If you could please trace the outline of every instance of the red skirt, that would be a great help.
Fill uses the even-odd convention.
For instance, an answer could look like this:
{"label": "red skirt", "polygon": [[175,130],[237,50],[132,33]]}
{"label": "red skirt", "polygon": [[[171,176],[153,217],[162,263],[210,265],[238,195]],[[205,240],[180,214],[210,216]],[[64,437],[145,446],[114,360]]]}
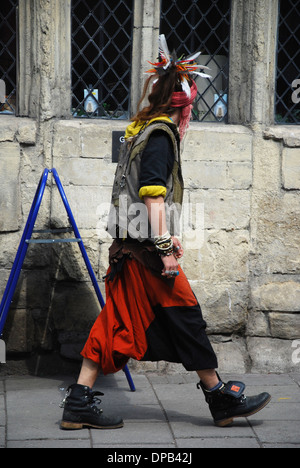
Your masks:
{"label": "red skirt", "polygon": [[165,361],[182,363],[188,371],[218,368],[217,359],[205,332],[206,324],[203,319],[201,309],[185,275],[179,266],[180,275],[173,280],[167,282],[164,277],[155,275],[147,268],[139,262],[132,258],[128,258],[124,263],[122,271],[117,274],[113,281],[106,281],[106,304],[96,320],[82,353],[83,357],[98,363],[104,374],[114,373],[122,369],[131,358],[141,361]]}

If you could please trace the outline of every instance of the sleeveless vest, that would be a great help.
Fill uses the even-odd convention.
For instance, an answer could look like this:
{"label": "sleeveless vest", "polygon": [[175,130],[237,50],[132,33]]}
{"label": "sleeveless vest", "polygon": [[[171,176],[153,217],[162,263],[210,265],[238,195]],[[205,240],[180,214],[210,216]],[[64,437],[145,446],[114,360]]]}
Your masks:
{"label": "sleeveless vest", "polygon": [[173,235],[179,234],[179,221],[183,197],[183,181],[181,169],[179,142],[179,137],[176,126],[171,123],[155,121],[142,130],[134,137],[129,141],[125,141],[122,145],[120,150],[119,161],[116,170],[113,187],[110,212],[109,214],[107,230],[113,238],[124,238],[129,237],[137,239],[141,242],[147,239],[153,239],[146,206],[140,198],[139,193],[140,168],[142,155],[152,133],[157,130],[162,130],[168,135],[172,142],[174,153],[174,163],[173,168],[166,185],[167,191],[165,199],[165,205],[166,209],[168,230]]}

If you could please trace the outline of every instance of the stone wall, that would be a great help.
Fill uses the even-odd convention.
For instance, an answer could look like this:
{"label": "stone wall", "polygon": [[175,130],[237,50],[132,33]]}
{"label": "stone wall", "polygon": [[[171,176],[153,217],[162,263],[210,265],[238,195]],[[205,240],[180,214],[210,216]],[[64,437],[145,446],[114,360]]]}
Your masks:
{"label": "stone wall", "polygon": [[[185,184],[185,204],[204,206],[203,244],[191,246],[189,237],[182,234],[186,250],[181,264],[202,306],[211,339],[218,354],[222,371],[286,371],[297,367],[292,361],[293,341],[299,339],[300,207],[300,128],[276,127],[255,131],[240,125],[192,124],[184,144],[183,165]],[[103,204],[109,203],[115,164],[111,162],[111,129],[123,129],[126,123],[73,120],[57,120],[37,125],[35,120],[8,117],[0,127],[1,180],[0,265],[0,292],[2,296],[39,179],[45,167],[56,167],[99,282],[106,271],[110,239],[105,237],[103,227]],[[77,244],[30,245],[5,330],[4,337],[10,358],[17,354],[58,353],[65,358],[75,359],[100,309]],[[39,228],[68,226],[68,219],[57,189],[50,177],[36,225]],[[138,368],[166,371],[180,370],[181,366],[162,363],[158,364],[146,363]]]}
{"label": "stone wall", "polygon": [[[202,306],[211,339],[219,357],[220,372],[285,372],[299,369],[294,349],[300,346],[300,128],[296,126],[273,126],[272,115],[274,88],[276,10],[277,0],[260,0],[245,2],[233,0],[232,43],[229,113],[230,125],[191,123],[182,156],[185,185],[185,204],[192,207],[192,228],[182,234],[186,253],[181,263]],[[39,180],[44,169],[55,167],[59,174],[90,259],[104,295],[104,284],[100,281],[106,271],[110,241],[104,231],[104,205],[109,203],[115,165],[112,161],[112,130],[124,130],[127,121],[79,120],[70,118],[69,33],[70,23],[68,13],[71,1],[20,0],[20,29],[22,53],[20,60],[20,82],[19,117],[0,116],[0,299],[3,293]],[[76,359],[100,308],[77,244],[30,245],[4,332],[9,361],[0,371],[16,370],[16,362],[31,372],[52,372],[66,370]],[[153,8],[157,11],[158,0],[141,0],[135,12],[135,48],[134,59],[136,70],[152,53],[157,39],[159,15],[150,15]],[[54,181],[49,177],[36,227],[40,229],[65,227],[69,222]],[[182,371],[181,365],[131,362],[135,369],[169,372]],[[200,231],[195,216],[195,206],[200,206]],[[139,76],[132,77],[134,84],[141,81],[142,65]],[[252,47],[246,57],[242,54],[246,47]],[[197,243],[191,241],[191,234],[197,234]],[[133,108],[138,97],[133,93]],[[62,37],[61,23],[66,26]],[[38,48],[38,53],[29,53]]]}

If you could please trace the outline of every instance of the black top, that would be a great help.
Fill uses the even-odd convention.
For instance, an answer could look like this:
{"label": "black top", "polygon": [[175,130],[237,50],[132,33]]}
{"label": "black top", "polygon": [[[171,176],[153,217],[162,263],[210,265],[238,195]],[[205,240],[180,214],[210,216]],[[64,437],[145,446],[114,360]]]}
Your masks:
{"label": "black top", "polygon": [[168,135],[163,130],[158,130],[153,132],[143,153],[141,161],[140,176],[140,184],[139,188],[149,186],[161,186],[166,187],[167,180],[172,171],[174,163],[174,151],[172,142]]}

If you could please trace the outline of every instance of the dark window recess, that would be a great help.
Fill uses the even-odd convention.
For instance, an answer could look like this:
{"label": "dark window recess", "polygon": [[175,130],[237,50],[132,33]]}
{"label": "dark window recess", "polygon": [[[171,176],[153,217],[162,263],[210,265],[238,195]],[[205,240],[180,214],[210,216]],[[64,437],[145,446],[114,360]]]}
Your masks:
{"label": "dark window recess", "polygon": [[130,110],[130,93],[133,19],[133,0],[72,0],[72,113],[74,117],[101,118],[110,119],[115,118],[128,119]]}
{"label": "dark window recess", "polygon": [[229,52],[230,34],[231,0],[193,0],[188,2],[184,0],[162,0],[160,33],[165,34],[170,50],[176,49],[178,57],[200,51],[201,55],[197,60],[200,64],[208,66],[210,70],[208,74],[212,75],[212,80],[197,78],[196,82],[198,86],[198,96],[194,106],[193,116],[195,120],[212,122],[227,121],[227,105],[229,70]]}
{"label": "dark window recess", "polygon": [[276,91],[275,104],[275,119],[278,124],[299,124],[300,120],[300,0],[280,0],[278,32],[277,69]]}
{"label": "dark window recess", "polygon": [[17,13],[18,0],[6,0],[1,2],[0,9],[0,90],[0,115],[5,114],[15,114],[16,106],[16,61],[17,39]]}

